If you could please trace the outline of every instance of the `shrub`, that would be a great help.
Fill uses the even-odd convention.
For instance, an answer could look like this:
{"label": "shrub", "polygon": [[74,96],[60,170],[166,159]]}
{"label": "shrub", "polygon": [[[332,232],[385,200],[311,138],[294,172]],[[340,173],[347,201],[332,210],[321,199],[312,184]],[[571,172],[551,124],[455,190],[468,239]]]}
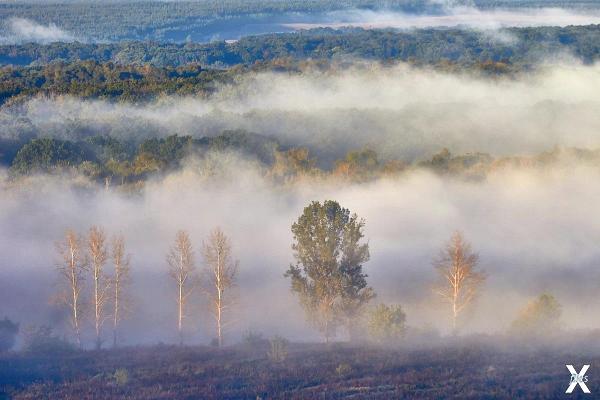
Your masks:
{"label": "shrub", "polygon": [[75,346],[64,339],[53,334],[51,327],[44,325],[40,326],[30,326],[25,329],[23,334],[24,346],[24,350],[28,352],[43,353],[59,353],[73,351],[75,350]]}
{"label": "shrub", "polygon": [[19,324],[15,323],[7,318],[3,318],[5,319],[0,321],[0,352],[4,352],[10,350],[14,345],[16,340],[16,336],[19,330]]}
{"label": "shrub", "polygon": [[117,385],[120,386],[126,385],[129,381],[129,375],[128,370],[123,368],[118,368],[115,372],[113,376]]}
{"label": "shrub", "polygon": [[274,336],[270,341],[270,346],[271,346],[270,350],[267,354],[268,358],[272,361],[277,362],[283,362],[287,358],[288,352],[288,342],[285,338],[278,336]]}
{"label": "shrub", "polygon": [[522,309],[518,316],[512,324],[510,332],[525,335],[537,335],[542,334],[549,335],[557,332],[560,328],[560,320],[562,312],[562,308],[559,302],[552,295],[546,294],[542,294],[537,299],[533,300]]}
{"label": "shrub", "polygon": [[249,330],[243,336],[243,344],[244,344],[250,347],[255,347],[267,345],[269,344],[269,341],[263,337],[264,336],[260,333]]}
{"label": "shrub", "polygon": [[336,371],[337,375],[340,376],[344,376],[349,374],[352,372],[352,368],[350,364],[346,363],[341,363],[337,366]]}
{"label": "shrub", "polygon": [[386,342],[392,342],[401,338],[405,335],[406,329],[405,320],[406,322],[406,316],[400,305],[390,305],[380,304],[373,309],[368,323],[369,336],[374,340],[381,343]]}

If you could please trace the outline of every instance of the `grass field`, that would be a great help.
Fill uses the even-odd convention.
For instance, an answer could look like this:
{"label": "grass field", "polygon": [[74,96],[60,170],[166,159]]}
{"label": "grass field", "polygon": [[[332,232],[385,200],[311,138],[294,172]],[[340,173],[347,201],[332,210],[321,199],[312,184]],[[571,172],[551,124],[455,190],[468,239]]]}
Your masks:
{"label": "grass field", "polygon": [[[563,398],[570,379],[565,364],[573,364],[578,371],[583,364],[590,364],[588,386],[593,394],[600,391],[595,366],[600,364],[600,357],[541,347],[506,348],[474,341],[449,344],[428,349],[395,349],[344,344],[290,344],[286,359],[280,362],[272,361],[267,355],[270,346],[267,342],[241,345],[226,348],[158,346],[42,355],[15,353],[0,356],[0,398],[17,399],[225,399],[393,399],[398,398],[447,399],[540,399]],[[567,398],[593,398],[577,389]]]}

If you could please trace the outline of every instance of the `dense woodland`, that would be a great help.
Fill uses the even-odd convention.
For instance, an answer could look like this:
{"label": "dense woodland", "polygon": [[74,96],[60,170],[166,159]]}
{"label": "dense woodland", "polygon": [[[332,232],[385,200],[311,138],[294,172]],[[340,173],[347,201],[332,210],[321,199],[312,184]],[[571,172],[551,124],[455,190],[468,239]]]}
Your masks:
{"label": "dense woodland", "polygon": [[29,65],[41,65],[60,61],[69,63],[79,61],[111,62],[129,66],[149,64],[157,66],[179,66],[189,64],[198,64],[204,67],[226,67],[242,64],[246,65],[279,59],[308,60],[362,59],[386,61],[410,61],[422,64],[435,64],[444,61],[466,66],[488,62],[500,62],[520,66],[526,66],[550,59],[570,55],[586,63],[594,63],[600,53],[600,25],[587,26],[512,28],[501,31],[511,40],[500,40],[484,32],[454,28],[441,29],[423,29],[411,31],[348,29],[316,29],[294,33],[261,35],[245,37],[236,42],[190,43],[181,44],[152,42],[124,42],[108,44],[65,43],[9,45],[0,46],[0,64]]}
{"label": "dense woodland", "polygon": [[394,176],[420,167],[439,174],[477,180],[484,179],[490,173],[509,168],[548,168],[575,161],[592,165],[600,164],[600,149],[595,150],[559,147],[536,155],[524,156],[494,156],[484,153],[453,154],[444,148],[429,158],[412,162],[400,159],[383,159],[375,150],[364,148],[350,151],[343,157],[330,164],[313,156],[309,148],[285,145],[273,138],[240,130],[223,132],[216,136],[195,138],[191,136],[172,135],[164,138],[148,138],[140,141],[119,139],[104,135],[85,136],[79,140],[65,140],[47,137],[36,138],[4,139],[0,141],[0,162],[8,168],[13,178],[39,173],[66,174],[81,174],[100,184],[120,185],[141,183],[150,176],[168,173],[182,168],[189,157],[203,157],[207,154],[217,152],[232,152],[254,161],[263,174],[277,182],[283,183],[306,179],[325,179],[329,177],[354,182],[363,182],[387,176]]}

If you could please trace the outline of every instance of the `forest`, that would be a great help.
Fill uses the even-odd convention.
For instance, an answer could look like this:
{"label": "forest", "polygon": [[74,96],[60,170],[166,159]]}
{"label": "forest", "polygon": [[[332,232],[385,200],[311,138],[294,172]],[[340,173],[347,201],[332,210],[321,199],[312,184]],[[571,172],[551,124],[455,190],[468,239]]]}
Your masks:
{"label": "forest", "polygon": [[592,398],[600,389],[595,363],[600,357],[600,322],[593,312],[599,305],[600,226],[596,215],[600,192],[600,13],[597,1],[482,0],[447,2],[416,0],[83,1],[67,0],[56,2],[0,2],[0,400],[27,399],[561,399],[572,384],[572,398]]}
{"label": "forest", "polygon": [[[559,56],[569,55],[586,63],[592,63],[598,59],[600,28],[599,24],[586,26],[507,28],[500,33],[511,40],[498,40],[486,32],[456,28],[423,29],[411,31],[399,31],[387,29],[369,30],[358,28],[336,29],[315,29],[294,33],[248,36],[232,43],[221,41],[209,43],[187,43],[183,44],[129,41],[109,44],[66,43],[7,45],[0,46],[0,63],[6,65],[36,66],[40,67],[53,62],[71,63],[81,61],[94,61],[100,63],[114,63],[128,66],[151,65],[161,67],[173,67],[196,64],[206,68],[223,68],[239,65],[251,65],[258,62],[271,62],[275,60],[328,60],[361,59],[392,62],[407,61],[419,64],[456,63],[460,68],[488,62],[501,62],[521,68],[532,67],[540,62]],[[3,74],[10,73],[12,69],[3,68]]]}

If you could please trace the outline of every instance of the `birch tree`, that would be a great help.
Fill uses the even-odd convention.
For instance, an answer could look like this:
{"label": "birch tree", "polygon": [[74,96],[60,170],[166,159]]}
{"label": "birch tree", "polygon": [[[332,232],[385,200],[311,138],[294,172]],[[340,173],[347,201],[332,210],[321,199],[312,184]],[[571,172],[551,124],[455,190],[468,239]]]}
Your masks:
{"label": "birch tree", "polygon": [[176,302],[177,304],[177,328],[180,341],[180,345],[183,344],[183,336],[184,320],[186,317],[186,307],[188,300],[194,289],[193,274],[195,269],[193,248],[188,233],[184,231],[177,232],[175,242],[167,256],[167,261],[169,265],[169,275],[176,282],[177,296]]}
{"label": "birch tree", "polygon": [[125,239],[121,234],[113,238],[111,255],[114,268],[114,272],[112,280],[112,301],[113,311],[112,315],[113,335],[113,347],[117,347],[118,337],[118,329],[121,321],[124,317],[124,315],[127,310],[126,306],[129,299],[126,294],[130,283],[130,262],[131,256],[125,252]]}
{"label": "birch tree", "polygon": [[81,238],[72,230],[67,230],[63,241],[58,242],[56,246],[62,262],[57,267],[59,273],[64,287],[60,300],[69,310],[71,325],[78,347],[82,347],[81,334],[82,304],[82,292],[84,285],[85,277],[88,267],[86,258],[82,251]]}
{"label": "birch tree", "polygon": [[462,234],[457,231],[452,236],[449,242],[446,246],[440,253],[439,257],[434,261],[434,265],[437,270],[440,277],[440,284],[435,288],[435,292],[441,297],[443,301],[450,305],[453,332],[456,332],[458,319],[462,312],[470,305],[471,305],[486,277],[485,274],[477,269],[478,261],[478,255],[472,252],[470,244],[466,242]]}
{"label": "birch tree", "polygon": [[208,280],[207,285],[207,291],[215,321],[217,343],[220,348],[223,344],[223,331],[227,324],[224,314],[229,309],[232,304],[232,297],[225,295],[234,285],[238,267],[238,262],[233,260],[230,240],[221,229],[217,228],[211,232],[207,241],[203,246],[203,256],[207,271]]}
{"label": "birch tree", "polygon": [[88,240],[88,247],[93,285],[93,299],[92,297],[94,311],[95,345],[97,349],[100,349],[102,344],[102,327],[108,316],[106,310],[106,304],[109,297],[110,281],[105,273],[104,268],[108,258],[105,232],[97,226],[93,226],[89,231]]}

